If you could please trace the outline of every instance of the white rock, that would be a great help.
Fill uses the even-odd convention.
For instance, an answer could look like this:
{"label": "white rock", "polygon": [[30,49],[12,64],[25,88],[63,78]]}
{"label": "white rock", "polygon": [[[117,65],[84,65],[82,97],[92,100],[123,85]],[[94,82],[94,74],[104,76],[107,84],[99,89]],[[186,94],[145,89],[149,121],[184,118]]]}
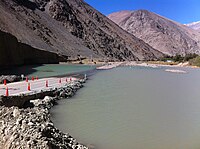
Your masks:
{"label": "white rock", "polygon": [[31,126],[35,124],[33,122],[29,122],[28,125]]}
{"label": "white rock", "polygon": [[18,108],[15,108],[13,112],[13,117],[18,117],[20,114],[20,112]]}

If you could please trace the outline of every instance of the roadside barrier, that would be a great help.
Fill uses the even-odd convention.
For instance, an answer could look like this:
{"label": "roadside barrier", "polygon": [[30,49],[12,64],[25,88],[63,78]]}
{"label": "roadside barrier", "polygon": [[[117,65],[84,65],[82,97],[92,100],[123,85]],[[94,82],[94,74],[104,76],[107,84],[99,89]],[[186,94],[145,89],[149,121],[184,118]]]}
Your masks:
{"label": "roadside barrier", "polygon": [[8,98],[9,95],[8,86],[7,88],[6,86],[6,93],[5,93]]}
{"label": "roadside barrier", "polygon": [[7,83],[5,78],[4,81],[4,85],[8,84]]}
{"label": "roadside barrier", "polygon": [[48,87],[48,80],[46,80],[46,87]]}
{"label": "roadside barrier", "polygon": [[31,89],[30,83],[28,83],[28,91],[32,90]]}
{"label": "roadside barrier", "polygon": [[28,77],[26,77],[26,82],[28,82]]}

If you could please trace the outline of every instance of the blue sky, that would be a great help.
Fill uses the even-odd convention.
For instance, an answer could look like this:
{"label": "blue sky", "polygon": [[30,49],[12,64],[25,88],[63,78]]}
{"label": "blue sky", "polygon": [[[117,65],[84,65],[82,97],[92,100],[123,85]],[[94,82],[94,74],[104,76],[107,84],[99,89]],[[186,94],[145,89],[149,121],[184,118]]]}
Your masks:
{"label": "blue sky", "polygon": [[168,18],[184,24],[193,22],[200,21],[200,0],[85,0],[85,2],[86,2],[98,10],[102,13],[106,15],[110,14],[110,13],[122,10],[132,10],[145,9],[156,13],[159,14]]}

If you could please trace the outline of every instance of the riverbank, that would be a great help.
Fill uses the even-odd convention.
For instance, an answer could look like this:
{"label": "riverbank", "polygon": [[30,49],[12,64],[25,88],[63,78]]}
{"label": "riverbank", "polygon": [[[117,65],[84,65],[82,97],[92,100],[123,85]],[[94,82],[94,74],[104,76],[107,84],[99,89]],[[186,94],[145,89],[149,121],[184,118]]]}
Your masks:
{"label": "riverbank", "polygon": [[174,62],[172,63],[156,61],[150,61],[148,62],[126,62],[122,65],[125,66],[130,66],[128,67],[136,66],[145,67],[154,68],[158,68],[162,67],[166,68],[165,71],[165,72],[176,73],[181,74],[185,74],[189,72],[186,71],[181,69],[184,68],[189,68],[196,69],[200,67],[190,65],[189,62],[181,63],[174,63]]}
{"label": "riverbank", "polygon": [[68,134],[63,133],[55,127],[50,118],[50,111],[49,113],[50,108],[57,104],[57,101],[64,98],[66,99],[72,97],[83,85],[83,83],[87,80],[83,79],[79,79],[76,81],[71,82],[53,92],[53,96],[51,97],[47,96],[43,99],[37,99],[31,100],[25,104],[23,108],[20,108],[16,106],[8,107],[4,106],[0,106],[0,148],[5,149],[15,149],[17,148],[36,149],[40,148],[45,149],[58,149],[62,148],[71,149],[89,149],[85,145],[78,143],[77,140]]}
{"label": "riverbank", "polygon": [[95,68],[98,70],[107,70],[115,68],[122,65],[124,63],[122,62],[112,62],[114,63],[103,64],[105,65]]}
{"label": "riverbank", "polygon": [[164,62],[156,61],[140,62],[132,61],[130,62],[125,62],[124,61],[123,66],[136,66],[149,67],[153,68],[164,67],[175,67],[179,68],[177,67],[181,68],[179,67],[186,68],[198,68],[200,67],[190,65],[189,62],[181,63],[172,63]]}

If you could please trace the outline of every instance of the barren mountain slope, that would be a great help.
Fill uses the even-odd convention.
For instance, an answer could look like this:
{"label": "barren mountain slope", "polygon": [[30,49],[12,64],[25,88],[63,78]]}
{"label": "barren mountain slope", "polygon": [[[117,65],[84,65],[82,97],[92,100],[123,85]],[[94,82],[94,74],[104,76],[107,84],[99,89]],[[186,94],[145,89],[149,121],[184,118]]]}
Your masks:
{"label": "barren mountain slope", "polygon": [[19,41],[30,45],[37,48],[58,53],[59,55],[63,55],[72,59],[76,58],[80,55],[84,57],[88,57],[93,56],[101,59],[118,60],[144,60],[155,59],[164,55],[141,40],[123,30],[103,15],[81,0],[6,0],[2,0],[0,3],[0,29],[12,34],[17,37]]}
{"label": "barren mountain slope", "polygon": [[109,18],[125,30],[139,38],[143,40],[154,48],[166,54],[173,55],[178,54],[195,53],[200,54],[200,34],[192,29],[186,26],[168,19],[148,11],[144,10],[139,10],[137,11],[123,11],[114,13],[109,15],[108,18]]}

